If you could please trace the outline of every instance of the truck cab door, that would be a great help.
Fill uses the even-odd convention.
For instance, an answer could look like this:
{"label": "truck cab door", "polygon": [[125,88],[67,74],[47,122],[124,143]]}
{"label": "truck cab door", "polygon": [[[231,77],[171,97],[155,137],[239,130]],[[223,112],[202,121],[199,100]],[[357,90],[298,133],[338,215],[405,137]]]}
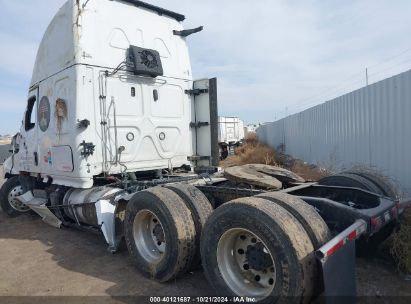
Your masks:
{"label": "truck cab door", "polygon": [[22,131],[22,135],[23,139],[20,148],[20,171],[33,172],[38,172],[39,168],[39,160],[37,138],[38,121],[37,117],[39,100],[38,99],[38,87],[29,92],[26,109],[23,121]]}
{"label": "truck cab door", "polygon": [[193,105],[192,110],[192,114],[193,120],[190,125],[193,131],[193,147],[194,155],[188,159],[193,163],[198,172],[203,168],[217,167],[219,163],[218,136],[218,118],[217,95],[217,78],[207,79],[197,80],[193,82],[193,89],[185,92],[192,96],[192,101]]}

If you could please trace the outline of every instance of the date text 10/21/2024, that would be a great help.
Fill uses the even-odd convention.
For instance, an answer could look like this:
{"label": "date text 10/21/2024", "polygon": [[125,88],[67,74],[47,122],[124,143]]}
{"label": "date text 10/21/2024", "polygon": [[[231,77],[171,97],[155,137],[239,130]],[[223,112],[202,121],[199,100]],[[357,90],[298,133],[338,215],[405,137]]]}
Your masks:
{"label": "date text 10/21/2024", "polygon": [[199,296],[197,297],[150,297],[150,303],[253,303],[257,302],[257,299],[252,297],[238,297],[240,296],[232,297],[206,297]]}

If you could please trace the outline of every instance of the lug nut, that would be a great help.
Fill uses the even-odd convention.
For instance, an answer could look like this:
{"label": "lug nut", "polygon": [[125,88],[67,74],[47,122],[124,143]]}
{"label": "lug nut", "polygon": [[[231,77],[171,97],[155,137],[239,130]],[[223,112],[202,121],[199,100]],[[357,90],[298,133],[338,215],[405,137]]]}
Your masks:
{"label": "lug nut", "polygon": [[255,277],[255,281],[259,282],[261,278],[259,277],[261,276],[257,275]]}
{"label": "lug nut", "polygon": [[273,278],[270,278],[268,282],[270,284],[268,285],[273,285],[274,283],[274,282]]}
{"label": "lug nut", "polygon": [[243,267],[245,270],[249,270],[249,265],[248,264],[244,264]]}
{"label": "lug nut", "polygon": [[238,249],[238,253],[241,255],[245,254],[244,253],[244,250],[242,249]]}

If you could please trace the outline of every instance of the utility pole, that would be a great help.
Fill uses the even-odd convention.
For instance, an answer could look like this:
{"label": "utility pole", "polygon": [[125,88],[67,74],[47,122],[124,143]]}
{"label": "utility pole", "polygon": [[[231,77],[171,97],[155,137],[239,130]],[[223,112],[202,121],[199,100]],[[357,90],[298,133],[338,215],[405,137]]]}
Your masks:
{"label": "utility pole", "polygon": [[368,86],[368,68],[366,68],[366,86]]}

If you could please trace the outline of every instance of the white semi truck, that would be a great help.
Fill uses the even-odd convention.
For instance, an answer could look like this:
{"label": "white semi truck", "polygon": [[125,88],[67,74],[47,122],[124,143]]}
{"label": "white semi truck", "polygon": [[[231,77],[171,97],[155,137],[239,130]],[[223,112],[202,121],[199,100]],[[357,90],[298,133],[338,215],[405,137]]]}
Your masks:
{"label": "white semi truck", "polygon": [[[55,227],[80,227],[98,231],[103,234],[111,252],[116,252],[123,241],[141,273],[157,281],[166,282],[183,274],[201,264],[210,283],[221,296],[250,296],[264,303],[273,303],[288,298],[296,302],[312,299],[323,291],[328,295],[355,295],[354,262],[355,239],[369,246],[381,234],[389,234],[397,219],[398,209],[395,194],[384,181],[368,173],[346,173],[327,178],[317,183],[306,183],[283,170],[276,171],[259,166],[251,166],[238,174],[238,184],[217,174],[218,157],[217,79],[193,80],[186,41],[186,37],[203,29],[183,30],[184,16],[137,0],[68,0],[50,23],[39,48],[20,132],[13,139],[13,154],[4,164],[6,181],[0,190],[0,203],[4,212],[12,217],[35,211],[47,223]],[[253,171],[256,179],[275,176],[278,181],[271,187],[263,187],[261,183],[247,183]],[[331,297],[328,301],[338,301],[339,297]]]}

